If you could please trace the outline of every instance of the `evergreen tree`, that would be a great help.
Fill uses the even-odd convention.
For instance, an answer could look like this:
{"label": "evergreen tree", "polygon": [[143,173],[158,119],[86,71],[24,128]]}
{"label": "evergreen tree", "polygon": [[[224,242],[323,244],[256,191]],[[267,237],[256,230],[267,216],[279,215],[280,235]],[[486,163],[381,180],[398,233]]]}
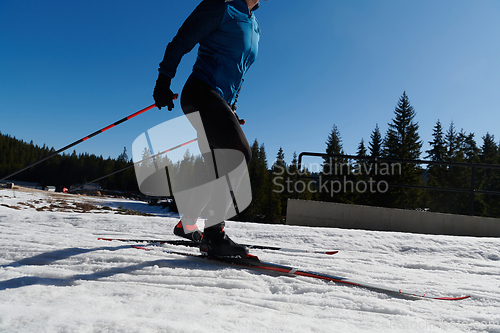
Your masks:
{"label": "evergreen tree", "polygon": [[[286,184],[290,184],[294,185],[296,181],[297,182],[298,178],[298,174],[300,171],[298,165],[298,156],[296,152],[294,152],[292,158],[292,160],[289,166],[288,165],[286,180],[289,182]],[[295,186],[291,186],[290,189],[287,185],[287,193],[289,194],[289,198],[291,198],[295,199],[297,196],[297,194],[295,190]]]}
{"label": "evergreen tree", "polygon": [[477,146],[476,142],[474,138],[474,133],[469,133],[469,134],[465,136],[463,140],[462,147],[466,163],[480,163],[480,159],[479,156],[480,150]]}
{"label": "evergreen tree", "polygon": [[459,159],[459,149],[460,143],[458,135],[453,121],[452,121],[446,133],[445,140],[446,138],[446,144],[447,152],[445,157],[447,161],[458,161]]}
{"label": "evergreen tree", "polygon": [[286,166],[285,159],[285,155],[283,150],[281,146],[277,154],[275,165],[280,165],[280,166],[284,167]]}
{"label": "evergreen tree", "polygon": [[326,154],[344,154],[342,146],[342,141],[340,133],[336,125],[333,125],[332,129],[329,135],[328,136],[327,141],[325,142],[327,146],[326,149]]}
{"label": "evergreen tree", "polygon": [[[433,140],[429,142],[431,149],[426,151],[427,155],[426,158],[436,162],[444,162],[446,159],[447,152],[443,129],[441,122],[438,120],[434,128],[433,135]],[[428,180],[428,185],[435,187],[447,187],[446,179],[447,167],[443,165],[429,165],[427,170]],[[445,209],[445,202],[448,194],[442,191],[430,190],[427,194],[426,206],[431,208],[432,211],[436,211],[443,212]]]}
{"label": "evergreen tree", "polygon": [[120,162],[125,162],[125,163],[129,162],[129,158],[128,156],[126,147],[124,147],[124,151],[118,156],[117,161]]}
{"label": "evergreen tree", "polygon": [[[317,180],[311,179],[312,173],[303,165],[299,166],[298,161],[298,156],[295,151],[290,165],[288,169],[288,174],[290,175],[288,179],[292,185],[290,186],[292,190],[289,197],[293,199],[297,197],[302,200],[314,200],[318,198],[317,189]],[[316,169],[316,175],[318,175],[318,168],[314,168]]]}
{"label": "evergreen tree", "polygon": [[[375,129],[371,132],[369,146],[370,157],[377,158],[383,156],[383,141],[378,124],[377,123]],[[386,181],[383,176],[374,171],[379,170],[381,165],[379,161],[371,161],[367,163],[367,167],[369,171],[370,176],[370,180],[377,183],[380,181]],[[386,206],[387,197],[384,193],[370,193],[365,203],[366,204],[374,206]]]}
{"label": "evergreen tree", "polygon": [[418,131],[419,126],[414,120],[416,113],[409,101],[408,97],[404,91],[395,109],[395,118],[388,124],[389,128],[384,141],[384,149],[383,147],[384,156],[388,158],[409,159],[417,159],[420,157],[422,144]]}
{"label": "evergreen tree", "polygon": [[357,156],[366,157],[367,155],[367,150],[364,143],[364,139],[361,139],[361,140],[358,146],[357,151]]}
{"label": "evergreen tree", "polygon": [[[484,164],[499,164],[499,147],[496,143],[493,135],[488,133],[482,137],[483,142],[479,156],[480,162]],[[477,178],[480,190],[491,191],[500,191],[500,170],[488,169],[479,169]],[[497,195],[481,195],[482,201],[484,205],[483,208],[482,215],[493,217],[497,217],[500,216],[500,201]]]}
{"label": "evergreen tree", "polygon": [[[419,159],[421,153],[422,143],[418,131],[418,123],[414,121],[416,113],[410,103],[405,91],[400,98],[394,112],[396,117],[388,125],[389,127],[383,142],[383,154],[385,158],[404,159]],[[403,208],[416,208],[418,205],[418,191],[398,188],[392,188],[388,197],[388,204],[394,207]],[[419,166],[409,163],[404,163],[401,167],[401,174],[391,175],[390,181],[396,184],[415,185],[419,185],[421,172]]]}
{"label": "evergreen tree", "polygon": [[494,135],[490,135],[488,132],[486,135],[482,137],[483,141],[483,143],[479,157],[480,157],[480,162],[484,164],[495,164],[497,161],[497,153],[498,147],[495,142]]}
{"label": "evergreen tree", "polygon": [[255,140],[251,148],[252,150],[252,159],[248,167],[252,192],[252,203],[239,216],[245,221],[266,222],[275,222],[281,220],[281,208],[279,204],[279,198],[277,193],[273,192],[272,175],[267,168],[267,160],[264,145],[259,146],[258,140]]}
{"label": "evergreen tree", "polygon": [[[367,171],[372,163],[366,159],[360,158],[356,162],[353,169],[354,177],[356,182],[361,182],[360,185],[355,188],[360,190],[360,193],[354,193],[351,199],[357,204],[366,205],[370,203],[371,193],[364,188],[362,184],[368,184],[370,176]],[[357,156],[362,157],[367,157],[367,151],[366,147],[364,143],[364,139],[361,139],[357,149]]]}
{"label": "evergreen tree", "polygon": [[[344,176],[346,176],[350,173],[348,161],[342,158],[325,157],[321,176],[324,182],[328,179],[335,181],[335,180],[342,181]],[[327,138],[326,145],[326,154],[335,155],[345,155],[342,146],[342,141],[340,133],[336,125],[333,125],[332,129]],[[347,202],[345,189],[340,189],[339,193],[323,192],[319,194],[321,200],[326,201]],[[331,188],[329,185],[327,188]]]}
{"label": "evergreen tree", "polygon": [[287,201],[291,196],[287,189],[286,185],[286,181],[290,176],[287,172],[287,166],[285,160],[285,154],[281,146],[276,157],[276,161],[274,162],[271,170],[272,178],[272,186],[274,194],[278,199],[279,203],[279,209],[282,215],[286,210],[287,205]]}
{"label": "evergreen tree", "polygon": [[376,124],[376,126],[372,133],[371,133],[369,146],[370,154],[371,157],[380,157],[382,154],[382,147],[383,143],[382,138],[378,124]]}
{"label": "evergreen tree", "polygon": [[[460,151],[461,151],[460,155],[463,162],[470,163],[480,163],[479,152],[480,154],[480,149],[478,148],[474,138],[474,133],[466,134],[463,130],[459,133]],[[472,168],[462,168],[462,172],[463,174],[462,179],[463,185],[461,185],[461,188],[470,188],[471,184],[471,178]],[[474,199],[474,215],[481,215],[484,208],[484,204],[481,196],[475,194]],[[462,195],[463,199],[462,208],[462,212],[457,212],[463,214],[470,214],[470,196]],[[478,188],[477,183],[479,182],[475,181],[474,188]]]}
{"label": "evergreen tree", "polygon": [[[362,159],[357,160],[355,165],[353,167],[352,171],[358,180],[362,180],[360,179],[366,180],[366,172],[367,164],[369,163],[366,159],[360,158]],[[356,155],[360,157],[367,157],[367,150],[364,143],[364,139],[361,139],[361,140],[358,146]]]}
{"label": "evergreen tree", "polygon": [[259,151],[259,158],[261,161],[261,167],[263,172],[265,172],[265,176],[263,179],[262,189],[263,187],[264,197],[263,206],[261,210],[263,217],[263,222],[271,223],[275,223],[280,222],[281,218],[281,204],[279,194],[274,191],[274,187],[272,181],[272,171],[267,169],[267,161],[264,144],[261,144]]}
{"label": "evergreen tree", "polygon": [[277,154],[275,162],[273,164],[272,168],[273,174],[276,174],[280,176],[284,176],[285,173],[286,175],[286,170],[287,166],[285,160],[285,156],[282,148],[281,146]]}
{"label": "evergreen tree", "polygon": [[444,161],[446,154],[446,144],[444,138],[443,128],[439,119],[434,128],[433,135],[433,140],[429,142],[431,149],[426,151],[429,154],[425,157],[430,159],[432,161]]}
{"label": "evergreen tree", "polygon": [[[454,122],[451,122],[445,136],[446,149],[445,160],[448,162],[456,162],[461,163],[465,162],[463,143],[466,135],[462,129],[459,133],[455,127]],[[463,167],[457,166],[451,166],[447,168],[444,182],[448,188],[468,188],[470,183],[470,171]],[[449,192],[445,197],[444,204],[445,202],[444,212],[458,214],[468,214],[468,194]]]}

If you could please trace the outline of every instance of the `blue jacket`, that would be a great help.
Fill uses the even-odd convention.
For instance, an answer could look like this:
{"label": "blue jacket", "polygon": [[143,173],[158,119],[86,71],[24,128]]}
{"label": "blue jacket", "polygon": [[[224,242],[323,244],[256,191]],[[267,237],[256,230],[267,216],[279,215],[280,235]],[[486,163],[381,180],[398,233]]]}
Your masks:
{"label": "blue jacket", "polygon": [[245,74],[257,56],[260,33],[260,26],[253,12],[257,6],[250,12],[245,0],[203,0],[185,21],[174,38],[167,46],[163,60],[160,64],[159,71],[171,78],[175,77],[176,69],[184,54],[190,52],[196,44],[200,43],[197,59],[194,66],[192,75],[205,81],[229,104],[233,104]]}

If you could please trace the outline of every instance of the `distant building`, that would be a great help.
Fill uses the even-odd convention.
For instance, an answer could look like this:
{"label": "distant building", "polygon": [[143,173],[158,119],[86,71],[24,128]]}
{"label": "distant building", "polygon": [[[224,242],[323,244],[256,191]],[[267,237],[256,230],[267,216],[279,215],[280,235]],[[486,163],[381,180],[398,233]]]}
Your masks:
{"label": "distant building", "polygon": [[31,182],[18,181],[8,180],[4,180],[0,182],[0,184],[3,188],[5,186],[9,188],[14,188],[14,186],[17,186],[26,188],[37,189],[41,190],[43,188],[42,187],[39,183]]}
{"label": "distant building", "polygon": [[97,183],[90,183],[88,184],[83,184],[85,185],[79,184],[74,184],[70,186],[70,191],[100,191],[101,189],[100,185]]}

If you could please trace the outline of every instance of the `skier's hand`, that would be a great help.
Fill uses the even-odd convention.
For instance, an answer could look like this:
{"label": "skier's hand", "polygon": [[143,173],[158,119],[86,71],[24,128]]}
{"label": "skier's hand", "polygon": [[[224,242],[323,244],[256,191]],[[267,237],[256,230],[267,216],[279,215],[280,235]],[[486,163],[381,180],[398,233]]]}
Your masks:
{"label": "skier's hand", "polygon": [[153,96],[156,106],[160,109],[163,107],[167,106],[170,112],[174,107],[173,99],[177,99],[178,95],[173,93],[170,88],[171,78],[164,74],[159,73],[157,81],[154,89]]}

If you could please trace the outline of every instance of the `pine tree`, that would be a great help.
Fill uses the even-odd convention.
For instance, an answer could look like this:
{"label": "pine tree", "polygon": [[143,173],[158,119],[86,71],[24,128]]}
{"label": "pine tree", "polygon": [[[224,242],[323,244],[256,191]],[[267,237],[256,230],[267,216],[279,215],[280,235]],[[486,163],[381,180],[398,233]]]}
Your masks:
{"label": "pine tree", "polygon": [[[346,159],[327,157],[324,161],[322,168],[322,177],[325,182],[328,179],[342,181],[344,176],[347,176],[350,170]],[[326,145],[326,154],[335,155],[345,155],[342,146],[342,141],[340,133],[336,125],[333,125],[332,129],[327,138]],[[327,201],[346,202],[346,194],[343,188],[339,193],[327,193],[325,192],[319,193],[320,200]],[[328,188],[332,188],[329,185]]]}
{"label": "pine tree", "polygon": [[141,166],[149,168],[153,168],[154,166],[152,157],[153,155],[149,149],[145,147],[142,153]]}
{"label": "pine tree", "polygon": [[474,138],[474,133],[469,133],[469,134],[465,136],[462,144],[463,154],[464,152],[465,161],[468,163],[480,163],[479,155],[480,151],[480,150],[477,146],[476,142]]}
{"label": "pine tree", "polygon": [[434,128],[433,136],[433,140],[429,142],[431,149],[426,151],[429,154],[425,157],[430,159],[432,161],[444,161],[446,153],[446,144],[444,140],[443,128],[441,123],[439,119]]}
{"label": "pine tree", "polygon": [[395,117],[392,122],[388,124],[389,128],[384,141],[384,156],[389,158],[408,159],[417,159],[420,157],[422,144],[418,131],[419,126],[414,120],[416,113],[414,109],[410,104],[408,97],[405,91],[399,100],[395,110]]}
{"label": "pine tree", "polygon": [[336,125],[333,125],[332,129],[328,137],[326,142],[325,142],[327,146],[326,149],[326,154],[343,154],[342,141],[340,133]]}
{"label": "pine tree", "polygon": [[[292,160],[290,164],[287,169],[287,174],[286,178],[287,184],[291,184],[294,185],[298,180],[298,174],[300,171],[298,165],[298,156],[296,152],[294,152],[292,156]],[[291,186],[291,188],[290,189],[287,185],[287,192],[289,195],[289,197],[295,199],[297,195],[296,191],[295,190],[295,186]],[[291,191],[288,190],[291,189]]]}
{"label": "pine tree", "polygon": [[278,193],[274,192],[274,189],[272,181],[272,171],[268,170],[267,165],[267,159],[265,151],[265,147],[263,143],[259,150],[259,158],[261,162],[261,170],[265,175],[262,186],[264,195],[263,205],[261,209],[261,213],[263,217],[263,222],[272,223],[278,223],[281,219],[281,206],[280,199]]}
{"label": "pine tree", "polygon": [[[383,141],[378,124],[377,123],[375,128],[372,132],[370,136],[369,149],[369,156],[374,158],[378,158],[383,156]],[[372,161],[366,162],[368,170],[369,170],[370,180],[377,183],[381,181],[387,181],[384,176],[382,176],[375,171],[380,169],[381,162],[377,161]],[[370,193],[367,197],[365,204],[376,206],[383,206],[387,205],[387,196],[383,193]]]}
{"label": "pine tree", "polygon": [[[474,133],[467,134],[462,130],[459,134],[459,148],[460,152],[461,160],[466,163],[480,163],[479,152],[480,154],[480,149],[478,148],[474,138]],[[462,167],[462,183],[461,188],[470,188],[471,184],[471,179],[472,169]],[[484,204],[481,196],[475,195],[474,198],[474,215],[481,215],[484,208]],[[470,199],[469,195],[462,195],[461,214],[470,214]],[[474,188],[478,188],[477,185],[477,181],[475,181]]]}
{"label": "pine tree", "polygon": [[[371,162],[365,159],[361,158],[356,161],[352,171],[356,182],[362,182],[360,186],[355,187],[361,191],[358,193],[353,193],[352,198],[351,198],[356,204],[365,205],[369,204],[372,194],[363,187],[363,184],[368,184],[369,179],[370,177],[369,172],[367,172],[371,164]],[[367,157],[367,151],[366,147],[364,143],[364,139],[361,139],[357,149],[357,156],[362,157]]]}
{"label": "pine tree", "polygon": [[129,162],[129,158],[127,153],[127,149],[128,148],[124,147],[124,151],[118,156],[117,161],[119,162],[123,162],[127,163]]}
{"label": "pine tree", "polygon": [[[365,159],[361,158],[362,159],[357,160],[355,166],[354,164],[352,172],[356,175],[357,179],[361,179],[365,180],[366,178],[366,171],[365,173],[366,167],[365,167],[368,163],[369,162]],[[357,152],[356,155],[360,157],[367,157],[367,150],[364,143],[364,139],[361,139],[361,140],[357,148]]]}
{"label": "pine tree", "polygon": [[367,150],[364,143],[364,139],[361,139],[361,140],[358,146],[357,151],[357,156],[366,157],[367,155]]}
{"label": "pine tree", "polygon": [[[394,112],[396,117],[388,125],[389,127],[383,142],[383,154],[385,158],[404,159],[409,159],[414,160],[419,158],[421,154],[422,143],[418,131],[418,123],[414,121],[416,113],[410,103],[405,91],[400,98]],[[394,188],[390,192],[388,197],[390,206],[401,208],[416,208],[418,205],[418,190]],[[401,174],[391,175],[390,181],[396,184],[411,185],[418,185],[420,182],[420,176],[422,172],[418,166],[410,163],[405,163],[401,165]]]}
{"label": "pine tree", "polygon": [[[318,199],[317,190],[317,181],[312,179],[311,180],[312,173],[302,164],[299,168],[298,161],[298,155],[294,151],[291,163],[288,167],[287,186],[287,190],[290,189],[288,198],[294,199],[297,198],[303,200],[314,200]],[[316,167],[316,176],[319,170],[318,171]]]}
{"label": "pine tree", "polygon": [[459,157],[459,148],[460,144],[457,132],[453,121],[452,121],[446,133],[445,140],[446,138],[446,144],[447,152],[445,157],[447,161],[457,161],[459,160],[458,155]]}
{"label": "pine tree", "polygon": [[371,157],[380,157],[382,154],[382,147],[383,143],[382,138],[378,124],[376,124],[376,126],[372,133],[371,133],[369,146],[370,154]]}
{"label": "pine tree", "polygon": [[497,161],[497,153],[498,147],[495,142],[494,135],[490,135],[488,132],[486,135],[482,137],[483,141],[483,144],[481,148],[480,159],[481,163],[486,164],[495,164]]}
{"label": "pine tree", "polygon": [[[443,129],[441,122],[439,119],[434,127],[433,135],[433,140],[429,142],[431,149],[426,151],[427,155],[426,158],[436,162],[445,162],[447,152]],[[447,187],[446,179],[447,167],[443,165],[429,165],[427,170],[428,180],[428,185],[435,187]],[[445,212],[445,203],[448,193],[443,192],[441,191],[431,190],[427,192],[427,199],[426,206],[430,208],[433,211]]]}
{"label": "pine tree", "polygon": [[267,162],[264,145],[259,146],[258,140],[255,140],[251,148],[252,152],[252,159],[248,167],[252,192],[252,203],[240,214],[242,219],[246,221],[265,222],[275,222],[276,220],[281,218],[281,212],[279,209],[279,198],[273,191],[271,175],[267,168]]}
{"label": "pine tree", "polygon": [[282,148],[281,146],[277,154],[275,162],[274,161],[272,170],[278,172],[285,172],[280,170],[282,169],[286,169],[286,165],[284,152]]}
{"label": "pine tree", "polygon": [[[498,164],[499,162],[498,155],[499,157],[499,147],[496,143],[493,135],[488,133],[482,137],[483,142],[479,156],[481,164]],[[500,191],[500,171],[492,169],[482,169],[478,171],[478,180],[480,190],[493,191]],[[482,215],[493,217],[500,217],[500,201],[497,196],[491,195],[482,195],[482,201],[484,204]]]}
{"label": "pine tree", "polygon": [[286,180],[289,176],[287,172],[287,166],[285,160],[285,154],[281,146],[276,157],[276,161],[274,162],[271,170],[272,180],[272,187],[274,195],[278,198],[279,203],[279,207],[282,215],[286,210],[287,204],[287,200],[292,196],[288,192],[286,186]]}
{"label": "pine tree", "polygon": [[[451,122],[449,127],[445,135],[446,152],[445,157],[445,161],[450,162],[456,162],[461,163],[465,162],[465,158],[463,146],[466,135],[463,129],[459,132],[456,130],[454,122]],[[465,189],[469,187],[470,181],[470,171],[463,167],[457,166],[451,166],[447,168],[444,182],[448,188],[454,188]],[[458,214],[467,214],[469,209],[468,206],[468,194],[449,192],[445,197],[444,204],[445,202],[444,212]]]}

